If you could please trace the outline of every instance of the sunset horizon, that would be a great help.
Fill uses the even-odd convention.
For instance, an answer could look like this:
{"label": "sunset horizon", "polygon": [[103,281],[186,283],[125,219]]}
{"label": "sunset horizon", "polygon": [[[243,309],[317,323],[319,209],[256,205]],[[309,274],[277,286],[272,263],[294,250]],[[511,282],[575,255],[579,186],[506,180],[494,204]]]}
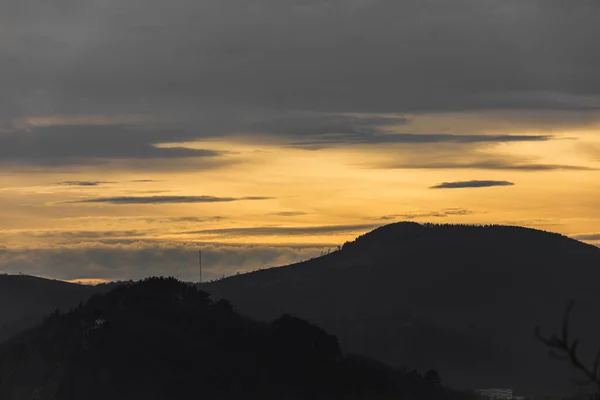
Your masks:
{"label": "sunset horizon", "polygon": [[[419,222],[518,225],[557,232],[596,245],[600,245],[600,94],[594,46],[582,39],[583,29],[594,30],[595,5],[586,2],[567,11],[557,2],[464,2],[451,7],[442,2],[347,0],[305,2],[261,0],[251,6],[239,0],[168,7],[133,0],[126,5],[111,0],[102,3],[80,2],[64,9],[57,5],[3,6],[0,68],[4,69],[0,112],[0,271],[48,276],[63,280],[140,278],[157,273],[189,280],[195,276],[192,249],[205,246],[208,276],[220,276],[299,261],[386,223],[405,220]],[[555,39],[552,53],[544,47],[553,26],[571,27]]]}

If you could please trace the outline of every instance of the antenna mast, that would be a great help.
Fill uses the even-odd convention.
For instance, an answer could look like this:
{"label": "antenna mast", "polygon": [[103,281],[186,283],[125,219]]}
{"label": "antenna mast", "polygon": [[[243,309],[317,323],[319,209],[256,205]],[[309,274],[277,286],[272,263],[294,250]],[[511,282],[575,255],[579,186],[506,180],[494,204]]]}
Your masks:
{"label": "antenna mast", "polygon": [[200,283],[202,283],[202,252],[203,251],[199,250],[199,269],[200,279]]}

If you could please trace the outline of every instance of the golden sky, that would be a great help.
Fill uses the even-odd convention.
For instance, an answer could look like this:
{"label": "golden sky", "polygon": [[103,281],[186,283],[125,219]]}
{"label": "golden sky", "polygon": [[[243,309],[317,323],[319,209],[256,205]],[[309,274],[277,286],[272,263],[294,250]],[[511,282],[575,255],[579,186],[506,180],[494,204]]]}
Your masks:
{"label": "golden sky", "polygon": [[446,1],[339,0],[306,2],[279,0],[204,2],[175,1],[167,10],[155,1],[70,2],[64,10],[58,3],[30,0],[0,7],[0,114],[0,271],[28,273],[68,280],[140,278],[151,274],[197,279],[196,250],[205,249],[207,278],[307,259],[381,225],[398,221],[519,225],[557,232],[600,245],[600,59],[593,39],[600,7],[588,1],[572,7],[567,16],[556,1],[464,1],[450,9]]}
{"label": "golden sky", "polygon": [[[596,126],[566,128],[562,133],[542,128],[536,130],[526,124],[507,130],[502,120],[457,114],[427,116],[403,116],[413,121],[400,128],[423,135],[446,128],[454,131],[485,130],[484,135],[539,135],[553,137],[547,141],[466,145],[421,143],[345,144],[317,149],[300,148],[289,144],[240,136],[229,139],[159,144],[162,148],[179,147],[225,152],[223,165],[195,168],[195,158],[179,160],[175,167],[165,160],[152,160],[157,165],[108,165],[52,166],[16,169],[0,176],[0,210],[2,244],[22,256],[33,249],[43,252],[94,249],[99,252],[80,272],[67,269],[59,275],[64,279],[94,278],[115,279],[127,277],[119,268],[106,272],[101,251],[143,249],[150,252],[155,248],[178,249],[187,254],[176,273],[188,278],[195,272],[194,249],[232,247],[240,253],[237,257],[215,259],[214,274],[242,271],[307,258],[381,225],[402,220],[443,223],[486,223],[520,225],[558,232],[575,237],[589,235],[588,242],[593,243],[600,221],[600,182],[596,168],[600,168],[600,160],[591,152],[598,144]],[[472,167],[459,166],[489,160],[505,160],[517,165],[547,166],[548,170]],[[430,187],[447,182],[473,182],[499,186],[434,189]],[[242,252],[251,247],[285,249],[265,256],[245,257]],[[412,168],[411,164],[445,164],[438,168]],[[5,255],[5,262],[15,271],[19,263]],[[222,201],[207,201],[203,196],[217,198]],[[581,168],[570,170],[563,166]]]}

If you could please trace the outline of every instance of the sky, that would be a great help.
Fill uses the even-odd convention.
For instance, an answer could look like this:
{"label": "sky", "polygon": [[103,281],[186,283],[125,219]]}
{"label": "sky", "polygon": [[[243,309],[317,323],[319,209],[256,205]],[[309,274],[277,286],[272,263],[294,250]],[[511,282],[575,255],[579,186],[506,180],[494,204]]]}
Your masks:
{"label": "sky", "polygon": [[599,2],[595,0],[269,0],[22,0],[0,3],[0,271],[87,282],[134,279],[156,274],[198,281],[197,250],[202,249],[206,279],[306,260],[382,225],[398,221],[519,225],[556,232],[600,246],[600,101]]}

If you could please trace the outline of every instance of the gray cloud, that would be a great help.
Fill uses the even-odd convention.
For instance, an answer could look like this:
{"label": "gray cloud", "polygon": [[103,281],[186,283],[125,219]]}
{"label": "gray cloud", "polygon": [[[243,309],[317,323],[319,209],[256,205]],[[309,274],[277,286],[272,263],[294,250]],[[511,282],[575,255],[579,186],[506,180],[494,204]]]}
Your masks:
{"label": "gray cloud", "polygon": [[370,135],[381,130],[385,127],[395,125],[403,125],[408,122],[408,118],[398,117],[363,117],[344,115],[305,114],[301,115],[277,118],[253,123],[246,129],[251,132],[298,137],[310,137],[334,134],[347,134],[353,136]]}
{"label": "gray cloud", "polygon": [[343,144],[430,144],[443,143],[476,144],[533,141],[546,141],[553,138],[549,135],[513,135],[451,134],[399,133],[385,128],[395,125],[405,125],[409,119],[396,117],[362,117],[342,115],[310,115],[282,117],[253,124],[246,130],[257,134],[265,134],[293,140],[289,146],[310,149],[318,149]]}
{"label": "gray cloud", "polygon": [[430,187],[430,189],[447,189],[470,188],[480,188],[500,186],[513,186],[514,183],[506,181],[480,180],[473,180],[469,181],[444,182]]}
{"label": "gray cloud", "polygon": [[273,226],[238,228],[206,229],[193,231],[179,232],[179,234],[186,235],[192,234],[217,235],[225,237],[242,236],[276,236],[283,235],[287,236],[298,235],[314,235],[364,231],[375,229],[382,224],[357,224],[355,225],[342,225],[320,226],[291,227]]}
{"label": "gray cloud", "polygon": [[119,196],[115,197],[95,198],[90,199],[71,201],[68,203],[103,203],[124,205],[141,204],[162,204],[185,203],[206,203],[229,202],[253,200],[267,200],[274,199],[271,197],[251,196],[239,197],[225,197],[203,196]]}
{"label": "gray cloud", "polygon": [[[244,0],[227,0],[217,4],[176,0],[168,11],[156,0],[104,1],[101,6],[91,0],[65,1],[22,0],[18,5],[0,4],[0,88],[0,156],[1,162],[68,165],[128,159],[141,160],[195,158],[220,159],[215,151],[183,148],[156,148],[154,144],[248,132],[286,137],[297,147],[316,148],[344,143],[499,143],[507,141],[548,140],[546,136],[462,135],[391,133],[384,129],[390,125],[403,125],[413,113],[507,109],[539,112],[540,121],[553,116],[543,110],[579,110],[577,122],[600,110],[600,59],[593,38],[600,35],[597,22],[600,12],[597,2],[584,0],[567,8],[556,0],[486,2],[463,0],[450,4],[444,0],[329,0],[302,2],[295,0],[255,0],[250,7]],[[17,129],[28,116],[143,115],[155,129],[126,126],[71,126]],[[354,117],[349,113],[391,113],[408,117]],[[275,117],[303,111],[306,117]]]}
{"label": "gray cloud", "polygon": [[119,125],[68,125],[66,126],[55,126],[39,127],[28,130],[18,130],[0,134],[0,163],[14,162],[38,164],[62,165],[75,164],[100,163],[107,159],[149,159],[207,157],[214,158],[224,153],[211,150],[182,148],[175,147],[167,148],[154,147],[158,143],[193,140],[194,135],[183,130],[162,130],[144,129],[139,127]]}
{"label": "gray cloud", "polygon": [[401,133],[374,133],[370,134],[355,134],[351,135],[337,134],[329,135],[311,140],[294,142],[290,146],[301,148],[312,149],[318,149],[340,144],[436,144],[441,143],[474,144],[521,142],[547,141],[552,138],[548,136],[532,135],[467,135],[445,134],[423,134]]}
{"label": "gray cloud", "polygon": [[[217,4],[176,0],[167,11],[156,0],[106,1],[100,6],[90,0],[47,3],[41,0],[27,0],[18,6],[3,4],[0,9],[3,29],[0,64],[3,92],[0,109],[11,114],[78,112],[128,110],[132,112],[195,112],[207,106],[232,109],[263,108],[285,110],[303,109],[330,112],[418,112],[483,109],[595,109],[600,91],[600,59],[593,38],[600,36],[597,22],[600,12],[596,1],[586,0],[565,6],[563,2],[548,0],[486,2],[463,0],[449,4],[445,1],[339,0],[300,3],[295,0],[256,0],[250,5],[242,0],[228,0]],[[23,31],[22,26],[36,27]]]}

